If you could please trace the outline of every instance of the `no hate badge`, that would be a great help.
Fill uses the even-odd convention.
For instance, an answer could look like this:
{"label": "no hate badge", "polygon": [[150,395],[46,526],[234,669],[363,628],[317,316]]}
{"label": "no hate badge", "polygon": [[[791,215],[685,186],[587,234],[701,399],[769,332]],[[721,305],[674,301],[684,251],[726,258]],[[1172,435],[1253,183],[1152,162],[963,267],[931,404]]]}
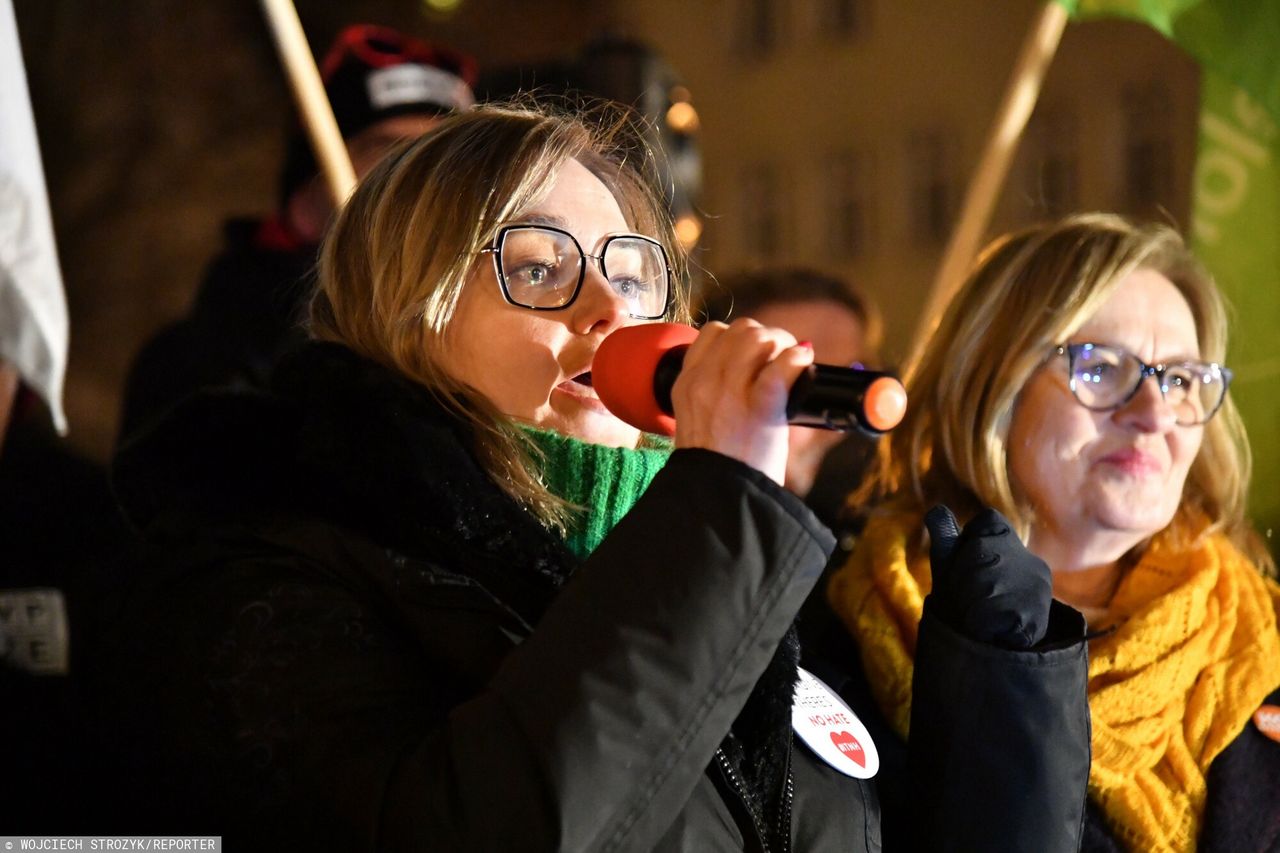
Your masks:
{"label": "no hate badge", "polygon": [[832,768],[848,776],[861,779],[870,779],[879,771],[879,755],[867,729],[843,700],[818,678],[801,668],[792,706],[793,729],[807,747]]}

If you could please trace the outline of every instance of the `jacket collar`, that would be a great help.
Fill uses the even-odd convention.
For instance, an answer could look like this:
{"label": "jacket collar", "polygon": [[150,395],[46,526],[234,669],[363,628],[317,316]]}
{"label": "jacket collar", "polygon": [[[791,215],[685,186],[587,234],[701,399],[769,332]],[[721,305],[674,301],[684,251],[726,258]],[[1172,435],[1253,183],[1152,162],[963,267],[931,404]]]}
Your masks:
{"label": "jacket collar", "polygon": [[351,530],[402,553],[490,575],[516,576],[548,596],[566,580],[576,562],[558,539],[493,483],[472,454],[467,429],[440,407],[427,391],[336,344],[311,342],[284,359],[274,374],[271,392],[223,391],[195,396],[121,450],[113,467],[113,482],[122,505],[133,523],[154,540],[186,539],[223,524],[293,516],[315,518]]}

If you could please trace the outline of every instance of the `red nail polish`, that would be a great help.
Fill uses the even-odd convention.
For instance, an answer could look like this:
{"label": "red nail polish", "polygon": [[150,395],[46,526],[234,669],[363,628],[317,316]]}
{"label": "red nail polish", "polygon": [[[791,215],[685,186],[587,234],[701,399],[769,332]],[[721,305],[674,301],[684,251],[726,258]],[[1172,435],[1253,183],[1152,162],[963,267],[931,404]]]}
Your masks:
{"label": "red nail polish", "polygon": [[808,340],[797,342],[797,346],[812,350],[813,346],[812,342]]}

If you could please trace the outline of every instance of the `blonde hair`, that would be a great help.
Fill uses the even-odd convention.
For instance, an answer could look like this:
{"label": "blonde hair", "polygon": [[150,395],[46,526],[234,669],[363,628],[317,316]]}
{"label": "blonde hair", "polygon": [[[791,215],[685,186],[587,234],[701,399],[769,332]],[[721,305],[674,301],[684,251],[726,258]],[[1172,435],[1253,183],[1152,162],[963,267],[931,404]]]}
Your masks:
{"label": "blonde hair", "polygon": [[675,239],[665,201],[656,184],[653,160],[634,118],[615,108],[599,105],[572,113],[532,103],[482,106],[446,119],[426,135],[390,154],[365,177],[334,222],[321,248],[317,291],[311,304],[311,334],[318,339],[335,341],[423,386],[469,429],[478,458],[495,483],[549,525],[562,527],[571,508],[549,493],[539,477],[534,451],[521,430],[476,390],[455,380],[441,367],[441,354],[449,347],[447,333],[463,290],[477,264],[490,262],[479,250],[491,244],[499,227],[523,214],[546,196],[559,169],[570,159],[580,162],[610,190],[630,228],[662,242],[673,269],[674,319],[688,318],[685,256]]}
{"label": "blonde hair", "polygon": [[[1168,278],[1190,304],[1203,360],[1222,363],[1227,348],[1227,310],[1215,284],[1172,228],[1158,224],[1136,224],[1112,214],[1082,214],[1005,235],[984,250],[921,354],[904,372],[911,404],[905,420],[881,446],[878,466],[869,482],[852,499],[858,505],[880,496],[924,510],[928,503],[945,502],[964,517],[986,504],[1006,515],[1025,539],[1033,518],[1033,508],[1010,482],[1007,438],[1018,395],[1045,358],[1096,313],[1122,280],[1139,268],[1154,270]],[[1190,469],[1173,524],[1184,531],[1195,516],[1208,518],[1210,531],[1222,531],[1264,570],[1274,571],[1273,560],[1244,515],[1252,459],[1242,422],[1229,394],[1218,412],[1205,426],[1201,448]]]}

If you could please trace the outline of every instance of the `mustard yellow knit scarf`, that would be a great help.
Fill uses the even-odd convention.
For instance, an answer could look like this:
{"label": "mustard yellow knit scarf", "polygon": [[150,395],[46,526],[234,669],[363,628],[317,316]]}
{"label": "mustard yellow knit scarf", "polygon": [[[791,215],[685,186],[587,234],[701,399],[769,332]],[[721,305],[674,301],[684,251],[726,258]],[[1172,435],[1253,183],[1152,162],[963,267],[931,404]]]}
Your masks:
{"label": "mustard yellow knit scarf", "polygon": [[[1224,536],[1204,536],[1189,546],[1176,544],[1173,535],[1159,534],[1123,578],[1108,609],[1104,625],[1116,625],[1115,631],[1091,641],[1088,688],[1093,730],[1089,793],[1121,840],[1133,851],[1194,851],[1206,797],[1206,774],[1213,759],[1240,733],[1266,695],[1280,684],[1280,641],[1275,614],[1280,610],[1280,587],[1262,575]],[[909,722],[913,659],[922,604],[931,582],[919,514],[888,511],[872,518],[849,561],[832,578],[827,597],[859,644],[864,666],[877,702],[896,730],[905,738]]]}

